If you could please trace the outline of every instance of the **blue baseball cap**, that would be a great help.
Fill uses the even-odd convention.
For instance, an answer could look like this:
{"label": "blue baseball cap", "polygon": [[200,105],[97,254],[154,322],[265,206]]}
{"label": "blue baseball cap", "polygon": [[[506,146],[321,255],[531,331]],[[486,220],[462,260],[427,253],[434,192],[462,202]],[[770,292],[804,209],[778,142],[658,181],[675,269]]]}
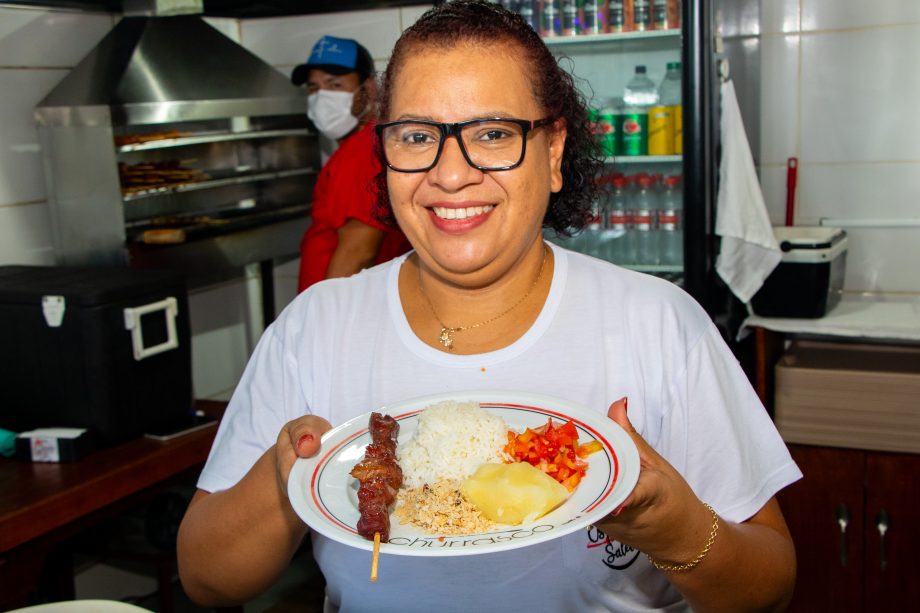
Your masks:
{"label": "blue baseball cap", "polygon": [[330,36],[324,36],[317,41],[305,63],[295,67],[291,76],[291,80],[294,85],[301,85],[308,80],[309,70],[314,68],[323,70],[332,74],[341,75],[356,72],[362,82],[374,73],[374,65],[373,60],[369,52],[355,40]]}

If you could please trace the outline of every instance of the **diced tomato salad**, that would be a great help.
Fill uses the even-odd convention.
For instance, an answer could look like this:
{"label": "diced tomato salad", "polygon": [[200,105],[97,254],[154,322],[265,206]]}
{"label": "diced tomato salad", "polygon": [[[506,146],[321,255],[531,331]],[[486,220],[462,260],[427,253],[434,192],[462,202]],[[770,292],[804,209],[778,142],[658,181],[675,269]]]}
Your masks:
{"label": "diced tomato salad", "polygon": [[575,489],[587,471],[588,465],[583,459],[602,448],[597,440],[578,446],[578,435],[574,422],[568,421],[560,426],[550,418],[546,424],[535,429],[528,428],[520,434],[508,430],[508,443],[503,450],[516,462],[527,462],[543,471],[566,487],[570,492]]}

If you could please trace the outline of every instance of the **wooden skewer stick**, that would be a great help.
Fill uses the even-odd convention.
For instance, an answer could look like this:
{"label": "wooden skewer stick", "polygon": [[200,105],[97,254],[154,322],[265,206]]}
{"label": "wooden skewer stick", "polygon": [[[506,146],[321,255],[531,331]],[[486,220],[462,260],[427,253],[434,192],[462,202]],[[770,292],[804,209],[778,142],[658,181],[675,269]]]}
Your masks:
{"label": "wooden skewer stick", "polygon": [[375,531],[374,538],[374,543],[371,568],[370,579],[371,582],[376,582],[378,574],[378,567],[380,544],[380,533]]}

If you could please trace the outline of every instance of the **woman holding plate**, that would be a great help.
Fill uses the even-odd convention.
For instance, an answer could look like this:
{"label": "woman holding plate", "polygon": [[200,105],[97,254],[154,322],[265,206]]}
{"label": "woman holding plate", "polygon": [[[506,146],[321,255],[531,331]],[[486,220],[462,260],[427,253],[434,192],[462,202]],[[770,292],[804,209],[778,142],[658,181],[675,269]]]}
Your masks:
{"label": "woman holding plate", "polygon": [[584,104],[572,82],[540,39],[521,18],[492,3],[464,0],[440,4],[423,15],[397,42],[382,84],[379,150],[386,167],[380,204],[393,215],[415,251],[349,278],[323,281],[297,297],[262,336],[230,404],[179,534],[179,567],[185,589],[194,600],[213,605],[247,601],[278,579],[309,529],[292,508],[286,481],[296,458],[322,454],[319,437],[333,425],[416,396],[470,390],[521,390],[558,397],[606,413],[631,434],[642,458],[638,483],[624,505],[589,529],[527,547],[471,556],[422,557],[381,555],[379,582],[367,581],[368,554],[313,531],[313,551],[327,581],[327,611],[524,611],[781,609],[790,596],[796,570],[793,546],[774,494],[801,476],[736,361],[705,312],[675,285],[544,243],[543,228],[564,232],[585,224],[599,166]]}

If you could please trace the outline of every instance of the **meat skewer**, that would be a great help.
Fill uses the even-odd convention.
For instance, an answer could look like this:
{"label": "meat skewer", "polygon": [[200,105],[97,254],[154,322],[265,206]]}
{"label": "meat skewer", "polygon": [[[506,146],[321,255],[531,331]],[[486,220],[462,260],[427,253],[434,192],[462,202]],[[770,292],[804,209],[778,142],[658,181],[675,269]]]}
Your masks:
{"label": "meat skewer", "polygon": [[365,538],[374,541],[374,553],[371,576],[372,581],[376,581],[376,571],[379,552],[379,543],[388,542],[390,529],[389,508],[395,501],[397,493],[403,481],[403,473],[396,460],[396,450],[399,425],[392,417],[373,412],[369,420],[369,430],[372,442],[366,447],[364,457],[352,470],[350,474],[359,481],[358,500],[359,519],[356,526],[359,534]]}

